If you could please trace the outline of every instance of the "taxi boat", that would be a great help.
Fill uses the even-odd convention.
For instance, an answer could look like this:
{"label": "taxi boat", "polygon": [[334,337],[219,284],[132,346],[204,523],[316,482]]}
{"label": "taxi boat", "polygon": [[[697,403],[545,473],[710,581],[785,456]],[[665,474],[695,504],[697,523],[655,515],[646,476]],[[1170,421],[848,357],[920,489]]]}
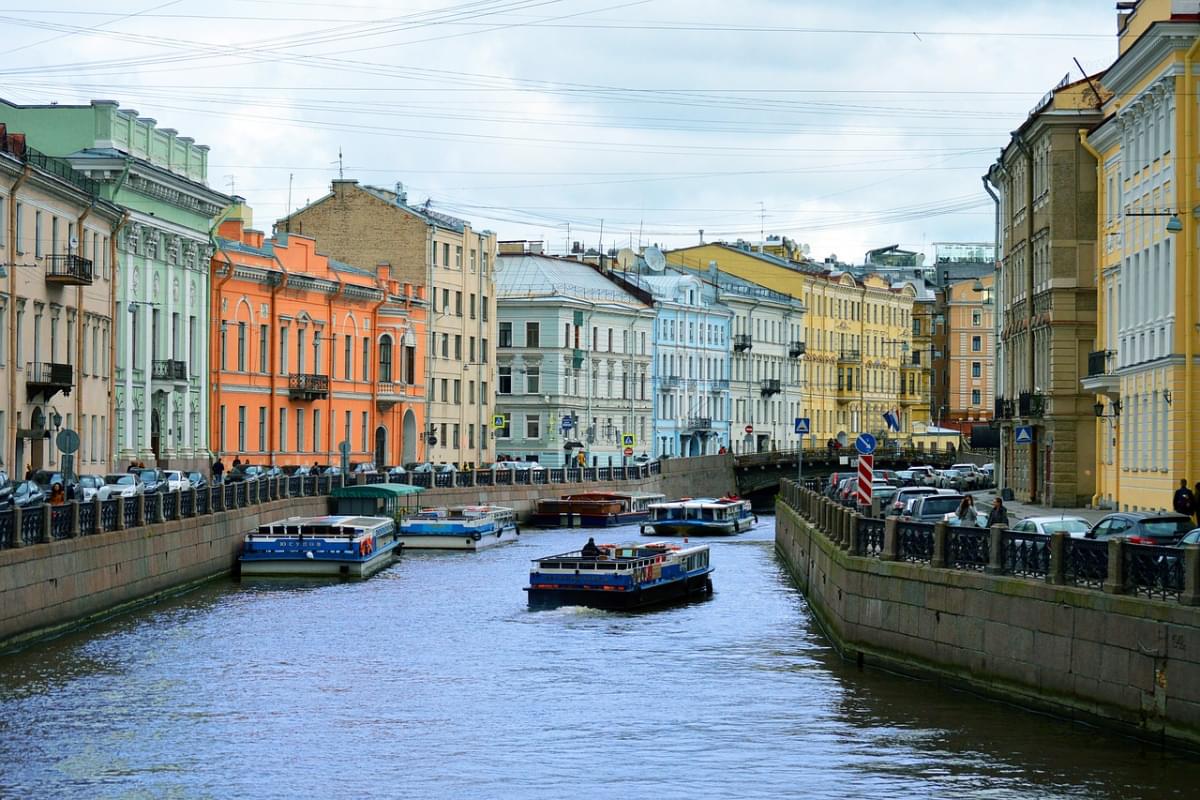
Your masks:
{"label": "taxi boat", "polygon": [[281,575],[367,577],[391,564],[400,547],[396,534],[394,520],[384,517],[328,515],[313,517],[293,517],[259,526],[256,530],[245,535],[239,560],[241,576]]}
{"label": "taxi boat", "polygon": [[706,535],[733,535],[752,528],[757,522],[749,500],[730,496],[719,498],[687,498],[673,502],[653,504],[649,507],[650,516],[648,521],[640,527],[644,535],[649,528],[659,535],[701,536]]}
{"label": "taxi boat", "polygon": [[533,562],[528,588],[528,603],[531,608],[549,608],[561,606],[582,606],[610,610],[630,610],[713,593],[708,545],[679,545],[666,542],[597,545],[599,553],[586,555],[580,550],[542,558]]}
{"label": "taxi boat", "polygon": [[515,511],[511,508],[487,505],[426,508],[402,519],[398,536],[401,543],[408,549],[443,549],[476,551],[517,540],[519,533]]}
{"label": "taxi boat", "polygon": [[554,499],[538,499],[531,521],[539,527],[606,527],[643,522],[649,518],[649,506],[665,499],[663,494],[643,492],[588,492],[567,495]]}

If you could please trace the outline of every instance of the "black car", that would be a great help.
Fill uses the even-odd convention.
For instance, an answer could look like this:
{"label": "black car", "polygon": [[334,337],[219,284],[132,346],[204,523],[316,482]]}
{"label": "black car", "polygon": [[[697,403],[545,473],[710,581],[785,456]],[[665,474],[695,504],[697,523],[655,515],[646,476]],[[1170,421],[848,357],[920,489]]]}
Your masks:
{"label": "black car", "polygon": [[1136,544],[1171,545],[1175,544],[1194,528],[1194,522],[1188,517],[1174,513],[1162,514],[1147,512],[1120,512],[1108,515],[1097,522],[1086,534],[1086,538],[1101,540],[1120,539]]}
{"label": "black car", "polygon": [[10,481],[0,488],[0,509],[6,510],[15,506],[20,508],[39,505],[48,499],[48,491],[44,490],[34,480],[25,480],[21,481]]}
{"label": "black car", "polygon": [[139,470],[137,476],[139,481],[145,485],[144,493],[148,494],[167,491],[168,485],[166,476],[161,469],[147,468]]}

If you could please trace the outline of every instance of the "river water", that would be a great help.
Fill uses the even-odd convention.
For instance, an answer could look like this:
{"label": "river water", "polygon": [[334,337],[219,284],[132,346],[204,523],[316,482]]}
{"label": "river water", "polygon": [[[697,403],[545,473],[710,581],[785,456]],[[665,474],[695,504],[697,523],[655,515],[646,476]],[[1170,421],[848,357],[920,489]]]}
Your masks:
{"label": "river water", "polygon": [[[530,559],[579,547],[587,536],[577,531],[527,532],[513,545],[474,554],[409,552],[387,571],[360,583],[224,581],[0,659],[0,798],[594,798],[778,798],[1194,798],[1200,795],[1200,759],[1148,749],[1137,742],[902,677],[853,667],[832,653],[773,553],[770,517],[755,530],[734,539],[712,540],[715,595],[689,605],[631,615],[570,609],[529,612],[523,591]],[[636,528],[604,533],[604,541],[636,540]]]}

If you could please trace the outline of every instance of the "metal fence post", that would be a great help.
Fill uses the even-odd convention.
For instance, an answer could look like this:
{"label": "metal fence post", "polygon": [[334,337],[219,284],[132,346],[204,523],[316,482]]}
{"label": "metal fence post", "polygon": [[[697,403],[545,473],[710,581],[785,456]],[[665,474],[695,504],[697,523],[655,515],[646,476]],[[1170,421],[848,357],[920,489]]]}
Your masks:
{"label": "metal fence post", "polygon": [[1066,543],[1069,535],[1063,532],[1058,532],[1051,535],[1049,543],[1049,563],[1046,578],[1047,582],[1056,585],[1064,585],[1066,581],[1066,567],[1065,563]]}
{"label": "metal fence post", "polygon": [[849,534],[842,548],[847,550],[852,554],[858,554],[859,550],[859,538],[860,540],[859,524],[863,516],[855,512],[851,512],[849,516]]}
{"label": "metal fence post", "polygon": [[1187,545],[1182,548],[1184,552],[1184,589],[1180,596],[1180,604],[1194,606],[1200,605],[1200,545]]}
{"label": "metal fence post", "polygon": [[890,517],[885,520],[884,529],[884,535],[882,549],[879,558],[885,561],[895,561],[899,559],[899,538],[898,531],[899,519],[896,517]]}
{"label": "metal fence post", "polygon": [[12,536],[10,546],[12,548],[24,547],[21,531],[23,522],[23,508],[15,505],[12,510],[13,516],[13,521]]}
{"label": "metal fence post", "polygon": [[76,500],[70,501],[71,513],[71,522],[69,530],[69,537],[74,538],[80,536],[80,501]]}
{"label": "metal fence post", "polygon": [[1004,572],[1003,551],[1005,539],[1005,529],[1003,525],[995,525],[990,528],[989,555],[989,562],[984,571],[991,574],[1001,574]]}
{"label": "metal fence post", "polygon": [[1124,592],[1124,580],[1123,557],[1124,541],[1118,538],[1108,539],[1108,568],[1107,577],[1102,587],[1106,593],[1120,594]]}
{"label": "metal fence post", "polygon": [[946,567],[946,560],[948,533],[948,526],[944,520],[935,523],[933,531],[933,552],[931,558],[930,566],[936,568],[942,568]]}
{"label": "metal fence post", "polygon": [[281,499],[287,499],[289,496],[289,480],[286,476],[278,479],[280,483],[278,495]]}
{"label": "metal fence post", "polygon": [[115,519],[115,530],[125,530],[125,517],[124,508],[127,498],[119,494],[116,498]]}

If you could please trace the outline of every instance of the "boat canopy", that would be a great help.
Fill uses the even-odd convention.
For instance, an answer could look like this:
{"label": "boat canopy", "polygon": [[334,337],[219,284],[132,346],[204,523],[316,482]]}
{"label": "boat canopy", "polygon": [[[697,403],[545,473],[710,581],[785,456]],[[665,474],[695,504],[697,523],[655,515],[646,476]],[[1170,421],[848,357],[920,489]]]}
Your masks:
{"label": "boat canopy", "polygon": [[423,487],[396,483],[370,484],[346,486],[334,489],[331,495],[336,504],[337,514],[385,514],[393,517],[402,512],[408,504],[408,498],[423,491]]}

